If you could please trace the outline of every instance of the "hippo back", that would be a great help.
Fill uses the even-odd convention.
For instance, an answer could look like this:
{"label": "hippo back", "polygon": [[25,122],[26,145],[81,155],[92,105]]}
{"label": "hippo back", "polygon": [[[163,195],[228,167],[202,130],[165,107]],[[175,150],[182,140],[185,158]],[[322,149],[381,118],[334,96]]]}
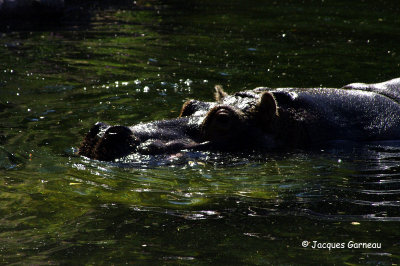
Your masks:
{"label": "hippo back", "polygon": [[364,89],[351,89],[347,88],[343,89],[315,88],[309,89],[284,88],[271,90],[276,99],[279,108],[281,112],[289,112],[295,114],[294,119],[303,124],[311,141],[340,140],[350,140],[359,141],[378,140],[399,139],[400,135],[400,106],[396,100],[375,91]]}
{"label": "hippo back", "polygon": [[344,86],[342,89],[358,90],[369,91],[377,93],[387,97],[399,103],[400,103],[400,78],[396,78],[391,80],[379,83],[372,84],[360,83],[354,83]]}

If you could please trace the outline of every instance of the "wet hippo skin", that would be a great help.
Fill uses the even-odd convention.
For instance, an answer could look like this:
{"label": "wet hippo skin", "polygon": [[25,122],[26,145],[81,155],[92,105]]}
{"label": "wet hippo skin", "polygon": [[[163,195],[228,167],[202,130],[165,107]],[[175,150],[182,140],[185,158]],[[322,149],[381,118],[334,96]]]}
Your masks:
{"label": "wet hippo skin", "polygon": [[79,149],[80,155],[99,160],[113,160],[133,153],[154,154],[175,153],[185,149],[230,151],[241,150],[255,150],[266,151],[280,149],[302,148],[321,145],[328,142],[344,140],[358,142],[400,139],[400,78],[374,84],[353,83],[339,89],[329,88],[270,88],[262,87],[229,95],[216,85],[215,102],[205,102],[190,100],[183,104],[180,116],[175,119],[142,123],[129,127],[117,125],[113,126],[98,122],[90,130],[85,137]]}

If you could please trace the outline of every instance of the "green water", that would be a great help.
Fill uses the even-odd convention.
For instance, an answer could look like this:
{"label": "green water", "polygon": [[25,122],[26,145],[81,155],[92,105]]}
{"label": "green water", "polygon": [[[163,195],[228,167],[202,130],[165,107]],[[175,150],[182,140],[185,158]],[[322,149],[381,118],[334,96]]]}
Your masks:
{"label": "green water", "polygon": [[[259,86],[282,87],[339,87],[352,82],[378,82],[400,76],[400,8],[396,1],[293,1],[186,1],[138,1],[141,7],[133,9],[130,4],[92,10],[90,21],[64,21],[60,24],[3,26],[0,38],[0,264],[201,264],[374,264],[390,265],[400,262],[400,175],[400,143],[382,143],[350,147],[345,145],[313,152],[297,151],[280,154],[235,154],[186,152],[180,157],[162,156],[158,157],[138,156],[126,163],[107,163],[90,160],[74,155],[85,132],[97,121],[126,125],[177,116],[184,101],[191,98],[211,101],[213,85],[222,84],[228,93]],[[356,248],[348,246],[349,241],[380,244],[381,248]],[[344,248],[313,248],[313,243],[344,243]],[[303,241],[310,241],[307,247],[302,246]]]}

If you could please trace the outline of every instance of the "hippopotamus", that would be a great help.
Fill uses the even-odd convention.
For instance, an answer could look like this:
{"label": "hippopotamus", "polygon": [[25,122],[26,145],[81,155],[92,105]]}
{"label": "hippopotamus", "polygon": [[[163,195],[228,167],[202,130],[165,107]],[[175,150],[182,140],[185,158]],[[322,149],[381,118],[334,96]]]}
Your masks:
{"label": "hippopotamus", "polygon": [[137,124],[133,126],[110,125],[98,121],[86,135],[79,149],[79,154],[93,159],[109,161],[135,153],[152,155],[161,154],[176,154],[183,150],[249,151],[256,150],[265,152],[282,149],[300,149],[319,146],[337,141],[363,142],[400,139],[400,77],[385,82],[373,84],[355,83],[339,88],[273,88],[263,87],[242,91],[229,95],[219,86],[215,86],[215,101],[207,102],[189,100],[184,103],[178,118]]}

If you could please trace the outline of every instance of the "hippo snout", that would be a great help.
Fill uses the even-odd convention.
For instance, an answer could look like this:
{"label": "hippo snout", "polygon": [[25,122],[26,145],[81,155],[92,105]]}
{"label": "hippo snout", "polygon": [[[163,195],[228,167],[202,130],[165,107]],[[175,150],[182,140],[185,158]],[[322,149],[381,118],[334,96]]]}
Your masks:
{"label": "hippo snout", "polygon": [[143,125],[144,124],[134,127],[119,126],[121,125],[112,126],[98,121],[90,130],[87,134],[79,149],[78,154],[91,158],[99,160],[108,161],[125,156],[135,152],[146,155],[167,154],[175,153],[185,149],[200,149],[207,146],[207,142],[203,143],[199,143],[190,138],[179,135],[173,137],[174,134],[167,131],[163,131],[152,128],[153,124]]}
{"label": "hippo snout", "polygon": [[101,160],[112,160],[119,157],[127,155],[135,150],[135,148],[138,144],[138,139],[134,136],[132,131],[128,127],[122,126],[111,126],[101,122],[98,122],[90,129],[81,145],[79,150],[79,154],[87,157],[96,159]]}

